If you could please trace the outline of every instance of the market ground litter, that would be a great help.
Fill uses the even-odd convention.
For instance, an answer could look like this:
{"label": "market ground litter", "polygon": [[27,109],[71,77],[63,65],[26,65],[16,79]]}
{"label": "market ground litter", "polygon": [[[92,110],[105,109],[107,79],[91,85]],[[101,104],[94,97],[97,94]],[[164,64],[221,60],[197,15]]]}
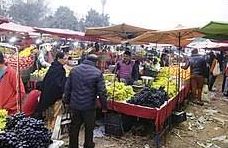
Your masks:
{"label": "market ground litter", "polygon": [[[224,98],[221,93],[221,89],[222,77],[219,77],[216,82],[215,87],[217,91],[210,93],[210,102],[206,102],[204,106],[200,107],[197,105],[190,103],[185,110],[187,112],[188,120],[176,126],[170,131],[167,133],[166,137],[163,137],[162,144],[164,148],[224,148],[228,148],[228,109],[227,107],[228,103],[228,99]],[[149,136],[135,136],[130,132],[126,132],[124,136],[120,138],[108,137],[99,138],[95,138],[96,148],[151,148],[155,147],[153,139]],[[81,132],[80,141],[83,146],[83,142],[84,136]],[[64,139],[66,147],[68,142],[67,138]]]}

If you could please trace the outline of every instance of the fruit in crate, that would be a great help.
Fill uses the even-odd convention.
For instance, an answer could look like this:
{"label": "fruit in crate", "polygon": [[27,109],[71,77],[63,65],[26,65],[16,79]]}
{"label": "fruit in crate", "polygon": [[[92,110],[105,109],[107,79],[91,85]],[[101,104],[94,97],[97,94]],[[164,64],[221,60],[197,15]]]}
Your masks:
{"label": "fruit in crate", "polygon": [[[32,65],[33,67],[34,61],[32,57],[22,57],[20,58],[19,59],[19,66],[21,70],[25,70],[31,67]],[[16,56],[12,56],[7,59],[6,60],[9,66],[10,66],[16,69],[17,67],[17,58]]]}
{"label": "fruit in crate", "polygon": [[[107,91],[109,97],[114,97],[114,100],[120,101],[124,101],[132,97],[134,94],[133,88],[131,86],[127,86],[123,83],[119,82],[115,82],[115,86],[114,88],[114,83],[113,83],[110,85],[106,85]],[[114,91],[114,96],[113,94]]]}
{"label": "fruit in crate", "polygon": [[5,128],[6,122],[6,120],[8,113],[5,109],[0,109],[0,131],[1,131]]}

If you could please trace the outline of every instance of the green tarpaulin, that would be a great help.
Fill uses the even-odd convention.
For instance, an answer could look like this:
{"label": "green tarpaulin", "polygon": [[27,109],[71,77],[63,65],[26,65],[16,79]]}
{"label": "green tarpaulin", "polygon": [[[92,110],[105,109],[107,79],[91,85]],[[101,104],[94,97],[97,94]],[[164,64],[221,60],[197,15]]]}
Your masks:
{"label": "green tarpaulin", "polygon": [[221,40],[227,40],[228,38],[228,23],[214,22],[213,21],[211,22],[205,26],[200,29],[200,32],[204,33],[206,36],[204,38],[212,39]]}

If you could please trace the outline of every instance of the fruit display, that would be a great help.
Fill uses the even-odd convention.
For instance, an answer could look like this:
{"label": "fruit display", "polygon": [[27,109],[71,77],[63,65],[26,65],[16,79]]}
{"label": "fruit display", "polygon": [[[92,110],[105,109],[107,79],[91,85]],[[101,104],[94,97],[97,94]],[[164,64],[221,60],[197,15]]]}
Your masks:
{"label": "fruit display", "polygon": [[[110,85],[108,85],[106,86],[108,95],[110,98],[112,97],[114,97],[115,100],[120,101],[124,101],[130,98],[134,95],[134,92],[132,86],[128,86],[121,82],[115,82],[115,86],[114,88],[114,83],[113,83]],[[114,96],[113,96],[113,92],[114,92]]]}
{"label": "fruit display", "polygon": [[48,67],[46,68],[42,68],[39,70],[35,70],[30,76],[31,79],[39,80],[43,80],[49,68]]}
{"label": "fruit display", "polygon": [[0,47],[0,52],[4,53],[5,54],[14,54],[16,51],[15,50],[10,48]]}
{"label": "fruit display", "polygon": [[76,49],[78,50],[73,50],[69,51],[69,57],[74,58],[72,59],[76,58],[80,58],[80,57],[82,54],[82,50]]}
{"label": "fruit display", "polygon": [[0,131],[1,131],[5,128],[6,122],[6,118],[8,114],[8,112],[6,110],[2,109],[0,111]]}
{"label": "fruit display", "polygon": [[174,97],[175,96],[177,92],[176,85],[176,79],[173,77],[172,76],[170,72],[169,72],[167,68],[162,68],[158,75],[155,79],[151,86],[151,88],[160,89],[158,88],[163,87],[166,92],[168,92],[168,93],[170,97]]}
{"label": "fruit display", "polygon": [[33,118],[25,117],[25,115],[21,113],[19,113],[11,117],[7,118],[7,121],[6,126],[3,133],[0,133],[0,147],[3,148],[46,148],[52,143],[51,136],[51,132],[46,128],[45,128],[44,124],[41,120],[37,120]]}
{"label": "fruit display", "polygon": [[[176,76],[176,78],[179,74],[179,67],[177,66],[171,66],[169,67],[163,67],[162,70],[163,74],[168,77],[170,73],[170,76]],[[190,69],[184,70],[185,69],[180,69],[180,76],[182,80],[186,80],[190,79]]]}
{"label": "fruit display", "polygon": [[105,81],[110,82],[114,82],[115,76],[115,74],[103,74],[104,78]]}
{"label": "fruit display", "polygon": [[160,79],[156,79],[154,83],[153,81],[151,88],[153,88],[158,89],[162,87],[163,89],[164,87],[164,90],[168,93],[169,97],[174,97],[176,95],[177,91],[177,89],[175,81],[171,79],[164,78],[162,79],[161,77]]}
{"label": "fruit display", "polygon": [[[34,59],[31,57],[23,57],[19,58],[19,65],[21,70],[25,70],[28,69],[33,66],[34,62]],[[6,61],[8,64],[9,65],[15,69],[17,68],[17,57],[15,56],[10,56],[12,57],[8,57],[6,60]]]}
{"label": "fruit display", "polygon": [[20,51],[19,56],[20,57],[30,57],[32,53],[32,51],[36,48],[33,46],[31,46],[24,49],[25,50]]}
{"label": "fruit display", "polygon": [[135,96],[131,98],[131,99],[126,102],[128,103],[138,105],[154,108],[160,108],[160,106],[162,106],[165,102],[166,101],[170,98],[169,97],[165,90],[162,88],[157,89],[145,87],[146,88],[144,88],[139,92],[134,95]]}

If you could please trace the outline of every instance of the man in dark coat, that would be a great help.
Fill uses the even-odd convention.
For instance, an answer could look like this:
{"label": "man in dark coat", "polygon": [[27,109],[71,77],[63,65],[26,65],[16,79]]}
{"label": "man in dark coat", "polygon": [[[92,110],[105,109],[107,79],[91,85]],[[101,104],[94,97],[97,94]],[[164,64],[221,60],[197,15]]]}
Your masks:
{"label": "man in dark coat", "polygon": [[98,59],[97,55],[92,54],[87,56],[87,58],[80,65],[76,67],[71,71],[65,87],[65,99],[64,97],[65,102],[70,104],[71,116],[70,140],[70,148],[79,148],[78,138],[79,140],[79,134],[80,128],[83,123],[85,124],[85,139],[84,148],[94,148],[95,146],[93,139],[93,131],[95,124],[95,119],[96,109],[95,111],[97,95],[99,97],[103,112],[106,112],[107,108],[106,95],[106,89],[104,80],[102,72],[96,67],[96,63]]}
{"label": "man in dark coat", "polygon": [[51,65],[43,81],[42,88],[42,90],[40,100],[36,109],[35,116],[35,117],[40,118],[42,118],[42,112],[46,110],[53,105],[60,99],[62,98],[64,92],[64,88],[66,80],[66,72],[63,66],[66,64],[67,58],[62,52],[58,52],[54,61]]}

